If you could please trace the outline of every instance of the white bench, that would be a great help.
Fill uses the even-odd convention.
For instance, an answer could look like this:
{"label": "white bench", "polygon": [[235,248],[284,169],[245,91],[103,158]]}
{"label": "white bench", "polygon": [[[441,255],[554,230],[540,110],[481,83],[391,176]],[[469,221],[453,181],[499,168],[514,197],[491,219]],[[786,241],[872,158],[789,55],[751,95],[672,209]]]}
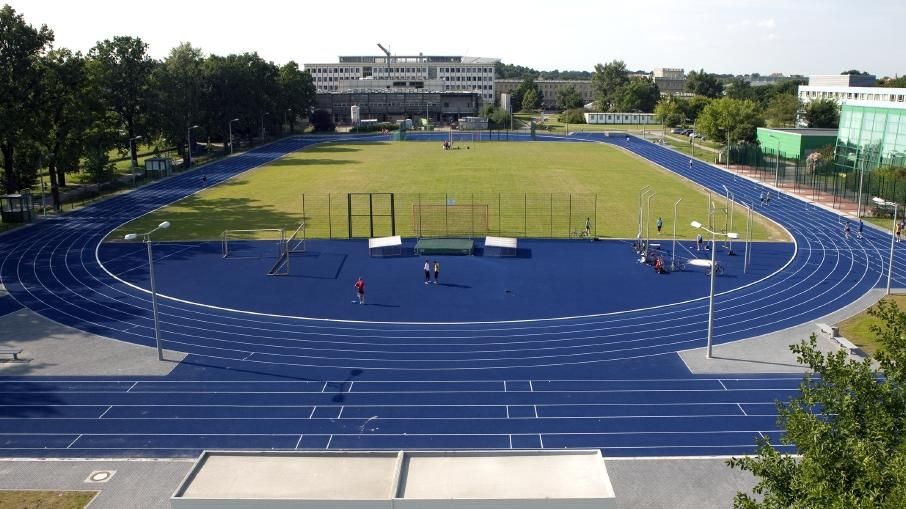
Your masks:
{"label": "white bench", "polygon": [[21,348],[12,348],[2,347],[0,350],[0,354],[5,355],[11,355],[14,361],[19,361],[18,355],[22,353],[23,349]]}
{"label": "white bench", "polygon": [[517,238],[487,236],[484,245],[486,251],[488,247],[493,247],[500,248],[501,253],[505,253],[509,250],[511,250],[514,257],[517,253]]}
{"label": "white bench", "polygon": [[[391,237],[369,238],[368,242],[369,252],[369,256],[373,256],[375,250],[381,250],[383,256],[389,254],[401,255],[402,251],[402,241],[401,236],[389,236]],[[387,253],[382,250],[387,248],[396,248],[395,252]]]}
{"label": "white bench", "polygon": [[839,327],[833,326],[823,323],[816,323],[819,332],[827,336],[838,344],[842,348],[846,350],[850,355],[859,353],[860,348],[845,338],[839,335]]}

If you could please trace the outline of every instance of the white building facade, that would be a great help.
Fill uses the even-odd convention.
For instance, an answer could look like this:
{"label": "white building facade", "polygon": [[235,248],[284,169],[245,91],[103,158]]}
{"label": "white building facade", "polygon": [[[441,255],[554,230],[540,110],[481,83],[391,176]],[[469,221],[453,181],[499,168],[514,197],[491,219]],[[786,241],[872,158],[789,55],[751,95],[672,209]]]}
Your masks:
{"label": "white building facade", "polygon": [[341,56],[338,63],[316,63],[304,64],[304,68],[311,74],[318,93],[343,92],[412,92],[417,91],[440,92],[462,92],[477,93],[484,104],[492,104],[495,97],[494,78],[497,59],[490,58],[459,56]]}

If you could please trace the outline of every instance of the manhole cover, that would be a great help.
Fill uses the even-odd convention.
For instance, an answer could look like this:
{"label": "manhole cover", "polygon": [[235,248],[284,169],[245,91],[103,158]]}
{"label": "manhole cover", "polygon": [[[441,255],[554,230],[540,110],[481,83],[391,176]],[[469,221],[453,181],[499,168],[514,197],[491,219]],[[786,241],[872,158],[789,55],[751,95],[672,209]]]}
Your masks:
{"label": "manhole cover", "polygon": [[107,471],[103,470],[101,471],[93,471],[84,482],[87,483],[104,483],[110,480],[114,475],[117,471]]}

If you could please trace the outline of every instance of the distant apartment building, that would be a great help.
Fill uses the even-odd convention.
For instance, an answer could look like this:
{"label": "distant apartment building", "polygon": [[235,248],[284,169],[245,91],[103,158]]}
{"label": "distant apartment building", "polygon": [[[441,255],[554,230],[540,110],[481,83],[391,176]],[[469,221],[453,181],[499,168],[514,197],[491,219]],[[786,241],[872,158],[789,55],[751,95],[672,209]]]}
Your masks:
{"label": "distant apartment building", "polygon": [[495,65],[499,59],[478,57],[456,56],[404,56],[383,55],[379,56],[340,56],[337,63],[306,63],[303,68],[311,73],[317,93],[357,92],[362,93],[375,92],[390,93],[395,92],[404,93],[420,91],[437,92],[463,92],[477,94],[482,103],[492,103],[495,98],[494,77]]}
{"label": "distant apartment building", "polygon": [[685,88],[686,76],[683,68],[657,68],[652,72],[652,76],[659,89],[661,94],[674,95],[685,93]]}
{"label": "distant apartment building", "polygon": [[[591,80],[554,80],[536,79],[535,81],[542,93],[542,108],[547,109],[558,109],[557,98],[560,91],[569,88],[570,86],[574,87],[582,99],[583,105],[594,101]],[[501,94],[510,97],[523,81],[522,79],[495,79],[495,90],[498,96],[498,103],[504,108],[508,107],[501,100]]]}

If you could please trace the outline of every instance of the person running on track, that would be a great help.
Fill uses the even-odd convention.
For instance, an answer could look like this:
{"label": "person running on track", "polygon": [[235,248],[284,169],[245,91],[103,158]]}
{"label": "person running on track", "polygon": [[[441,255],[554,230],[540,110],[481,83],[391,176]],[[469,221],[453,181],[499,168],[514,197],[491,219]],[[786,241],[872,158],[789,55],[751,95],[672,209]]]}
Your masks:
{"label": "person running on track", "polygon": [[845,239],[849,240],[850,230],[850,225],[848,220],[844,220],[844,235]]}
{"label": "person running on track", "polygon": [[357,295],[359,304],[364,305],[365,303],[365,284],[363,279],[360,275],[354,285]]}

